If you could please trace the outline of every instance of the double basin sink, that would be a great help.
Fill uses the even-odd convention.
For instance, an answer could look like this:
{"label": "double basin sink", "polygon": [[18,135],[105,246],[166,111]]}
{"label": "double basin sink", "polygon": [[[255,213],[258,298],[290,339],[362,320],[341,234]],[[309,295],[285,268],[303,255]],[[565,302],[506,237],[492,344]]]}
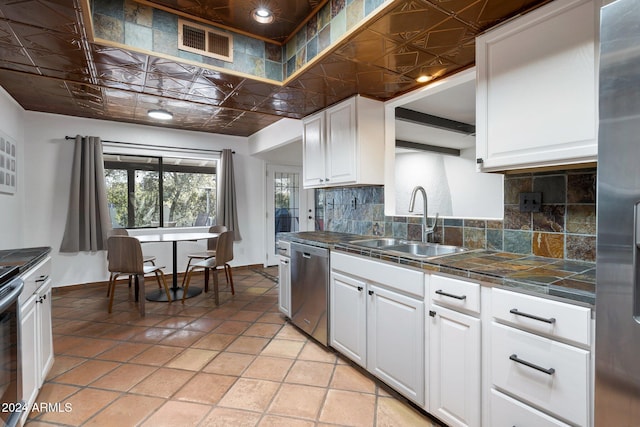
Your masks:
{"label": "double basin sink", "polygon": [[350,243],[357,246],[391,252],[396,254],[405,255],[422,258],[430,258],[463,252],[468,250],[462,247],[433,243],[419,242],[393,238],[377,238],[373,239],[368,239],[352,241]]}

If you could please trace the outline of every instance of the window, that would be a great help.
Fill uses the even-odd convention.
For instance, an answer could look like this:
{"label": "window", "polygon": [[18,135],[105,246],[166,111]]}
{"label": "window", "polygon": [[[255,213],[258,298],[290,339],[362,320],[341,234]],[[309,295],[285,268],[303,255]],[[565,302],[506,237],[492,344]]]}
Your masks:
{"label": "window", "polygon": [[104,153],[105,179],[112,226],[130,228],[157,227],[183,227],[211,225],[215,223],[216,201],[216,174],[217,160],[207,159],[189,159],[162,157],[152,157],[110,154]]}

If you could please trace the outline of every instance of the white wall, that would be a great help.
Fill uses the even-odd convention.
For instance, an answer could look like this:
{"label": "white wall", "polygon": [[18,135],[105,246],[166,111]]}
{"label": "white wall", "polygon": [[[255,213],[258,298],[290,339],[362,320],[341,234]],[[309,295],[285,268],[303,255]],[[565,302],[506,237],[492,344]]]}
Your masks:
{"label": "white wall", "polygon": [[17,193],[12,195],[0,193],[0,249],[9,249],[22,246],[23,236],[22,218],[24,213],[25,187],[24,181],[25,171],[25,156],[23,127],[23,114],[24,110],[8,95],[4,89],[0,87],[0,131],[12,138],[17,142]]}
{"label": "white wall", "polygon": [[[105,140],[153,144],[162,146],[217,149],[230,148],[235,150],[234,161],[241,241],[235,244],[232,266],[262,264],[264,256],[264,220],[260,210],[255,208],[255,204],[261,202],[264,185],[262,160],[249,156],[247,138],[187,131],[33,112],[24,112],[25,168],[24,185],[21,190],[25,192],[25,214],[22,220],[25,237],[9,247],[51,246],[53,261],[53,284],[57,286],[102,281],[108,278],[105,253],[60,254],[58,250],[61,242],[66,220],[73,149],[73,141],[64,141],[65,135],[73,136],[77,134],[99,136]],[[144,253],[156,255],[160,264],[167,266],[166,271],[171,271],[171,243],[145,244],[143,248]],[[205,242],[183,242],[178,244],[178,270],[182,271],[186,266],[186,253],[205,248]],[[0,229],[4,233],[7,226],[0,223]]]}
{"label": "white wall", "polygon": [[[395,202],[397,215],[409,215],[408,211],[411,191],[417,185],[424,186],[428,197],[428,214],[431,218],[437,213],[442,217],[499,219],[503,218],[503,176],[499,174],[478,173],[475,167],[475,148],[462,150],[460,157],[429,152],[420,152],[398,153],[395,157]],[[421,213],[423,209],[422,198],[417,196],[414,214]]]}

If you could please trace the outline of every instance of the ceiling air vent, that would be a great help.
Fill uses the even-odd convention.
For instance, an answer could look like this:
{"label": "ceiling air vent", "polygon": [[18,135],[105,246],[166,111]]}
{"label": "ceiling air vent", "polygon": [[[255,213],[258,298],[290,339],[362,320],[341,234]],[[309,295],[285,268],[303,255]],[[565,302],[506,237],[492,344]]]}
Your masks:
{"label": "ceiling air vent", "polygon": [[226,33],[187,21],[179,20],[179,32],[178,49],[207,56],[229,62],[233,62],[233,39],[231,34]]}

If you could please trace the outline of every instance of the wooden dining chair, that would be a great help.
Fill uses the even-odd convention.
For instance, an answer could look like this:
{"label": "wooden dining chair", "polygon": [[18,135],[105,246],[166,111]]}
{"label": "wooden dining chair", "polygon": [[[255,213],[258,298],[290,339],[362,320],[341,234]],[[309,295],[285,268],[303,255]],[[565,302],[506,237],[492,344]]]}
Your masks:
{"label": "wooden dining chair", "polygon": [[213,275],[215,304],[219,306],[219,284],[217,272],[218,267],[224,267],[226,277],[231,289],[232,295],[235,294],[231,269],[228,263],[233,259],[233,233],[229,231],[225,231],[220,234],[217,241],[215,256],[200,260],[192,264],[186,274],[186,281],[184,288],[182,302],[184,304],[185,297],[194,271],[200,269],[204,269],[205,273],[205,292],[208,292],[209,273],[212,269]]}
{"label": "wooden dining chair", "polygon": [[[128,230],[125,228],[112,228],[108,233],[108,237],[115,236],[129,236]],[[155,266],[156,256],[152,255],[143,255],[143,261],[150,264]],[[129,287],[131,287],[132,283],[133,276],[131,274],[129,277]],[[107,288],[107,298],[110,294],[110,285]],[[109,282],[110,282],[113,275],[111,272]],[[109,256],[109,252],[107,252],[107,259]]]}
{"label": "wooden dining chair", "polygon": [[112,236],[108,238],[107,245],[109,255],[108,260],[108,271],[110,272],[109,289],[110,300],[109,301],[108,312],[111,313],[113,304],[115,288],[118,277],[122,275],[133,276],[135,279],[135,300],[138,301],[140,314],[144,317],[145,311],[144,278],[145,274],[154,273],[159,286],[161,286],[161,278],[169,303],[171,299],[170,293],[162,267],[153,265],[144,265],[142,251],[140,242],[134,237],[124,236]]}
{"label": "wooden dining chair", "polygon": [[[216,253],[216,249],[218,238],[216,237],[207,239],[207,249],[206,251],[191,253],[187,255],[188,259],[188,262],[182,282],[182,286],[186,285],[185,284],[187,273],[191,265],[194,260],[198,261],[210,258],[215,257]],[[209,228],[208,233],[221,233],[227,231],[227,227],[223,225],[214,225]]]}

